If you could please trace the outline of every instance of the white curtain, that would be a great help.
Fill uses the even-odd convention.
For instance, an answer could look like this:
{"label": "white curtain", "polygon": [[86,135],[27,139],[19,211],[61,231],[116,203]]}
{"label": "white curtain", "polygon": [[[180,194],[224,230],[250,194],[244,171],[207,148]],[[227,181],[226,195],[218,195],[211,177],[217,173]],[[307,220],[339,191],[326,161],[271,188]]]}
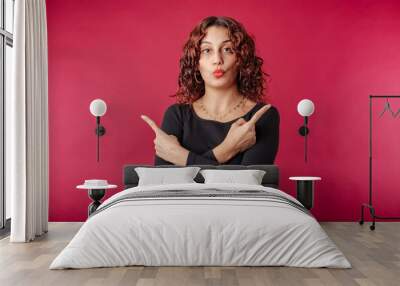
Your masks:
{"label": "white curtain", "polygon": [[48,231],[48,87],[47,38],[46,7],[45,0],[15,0],[14,35],[14,52],[13,91],[7,105],[11,107],[6,113],[6,148],[7,152],[6,159],[6,179],[11,190],[11,229],[10,242],[28,242]]}

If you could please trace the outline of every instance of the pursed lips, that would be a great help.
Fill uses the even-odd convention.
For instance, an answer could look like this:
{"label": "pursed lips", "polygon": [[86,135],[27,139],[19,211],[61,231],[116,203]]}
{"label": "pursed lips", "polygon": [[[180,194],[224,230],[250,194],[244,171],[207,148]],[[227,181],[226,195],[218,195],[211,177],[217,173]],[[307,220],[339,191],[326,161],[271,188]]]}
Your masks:
{"label": "pursed lips", "polygon": [[225,72],[225,71],[221,69],[218,69],[213,72],[214,76],[219,77],[223,76]]}

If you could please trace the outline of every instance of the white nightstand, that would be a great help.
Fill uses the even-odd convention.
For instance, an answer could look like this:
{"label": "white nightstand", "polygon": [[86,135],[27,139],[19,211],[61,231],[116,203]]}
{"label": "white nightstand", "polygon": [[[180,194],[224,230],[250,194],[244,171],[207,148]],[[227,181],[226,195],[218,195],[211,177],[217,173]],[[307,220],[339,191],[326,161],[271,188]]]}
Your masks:
{"label": "white nightstand", "polygon": [[91,185],[86,184],[87,181],[85,181],[85,184],[76,186],[77,189],[84,189],[88,190],[88,194],[89,196],[93,201],[88,207],[88,218],[101,204],[100,200],[104,197],[106,190],[115,188],[118,186],[116,185],[111,185],[107,183],[104,185],[99,186]]}
{"label": "white nightstand", "polygon": [[297,199],[309,210],[311,210],[314,204],[314,182],[318,180],[321,180],[321,177],[303,176],[298,176],[296,177],[289,177],[289,179],[297,182]]}

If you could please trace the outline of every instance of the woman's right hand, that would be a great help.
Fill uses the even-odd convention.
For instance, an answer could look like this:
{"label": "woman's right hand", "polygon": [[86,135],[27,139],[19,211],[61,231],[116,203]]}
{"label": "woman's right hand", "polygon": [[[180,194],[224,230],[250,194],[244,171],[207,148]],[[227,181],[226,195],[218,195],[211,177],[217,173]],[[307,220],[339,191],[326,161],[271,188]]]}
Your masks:
{"label": "woman's right hand", "polygon": [[268,104],[259,109],[252,117],[248,122],[242,118],[239,119],[232,124],[229,130],[227,135],[222,143],[214,149],[214,154],[220,163],[224,163],[233,157],[238,153],[246,150],[253,146],[256,142],[255,124],[261,117],[272,105]]}
{"label": "woman's right hand", "polygon": [[256,143],[256,138],[255,125],[251,124],[245,124],[248,123],[245,119],[241,118],[232,124],[226,137],[223,142],[227,147],[236,153],[241,152],[248,149]]}

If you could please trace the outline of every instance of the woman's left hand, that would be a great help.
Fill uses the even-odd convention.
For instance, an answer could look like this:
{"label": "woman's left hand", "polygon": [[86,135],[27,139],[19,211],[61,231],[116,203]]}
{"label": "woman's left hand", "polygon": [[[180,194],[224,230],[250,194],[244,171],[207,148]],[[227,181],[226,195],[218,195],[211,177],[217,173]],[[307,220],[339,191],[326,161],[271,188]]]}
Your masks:
{"label": "woman's left hand", "polygon": [[147,116],[143,115],[141,117],[152,129],[155,133],[156,136],[154,140],[156,155],[163,159],[176,165],[186,166],[186,164],[189,151],[181,146],[176,136],[165,133],[162,129],[158,127],[156,123],[151,119]]}

